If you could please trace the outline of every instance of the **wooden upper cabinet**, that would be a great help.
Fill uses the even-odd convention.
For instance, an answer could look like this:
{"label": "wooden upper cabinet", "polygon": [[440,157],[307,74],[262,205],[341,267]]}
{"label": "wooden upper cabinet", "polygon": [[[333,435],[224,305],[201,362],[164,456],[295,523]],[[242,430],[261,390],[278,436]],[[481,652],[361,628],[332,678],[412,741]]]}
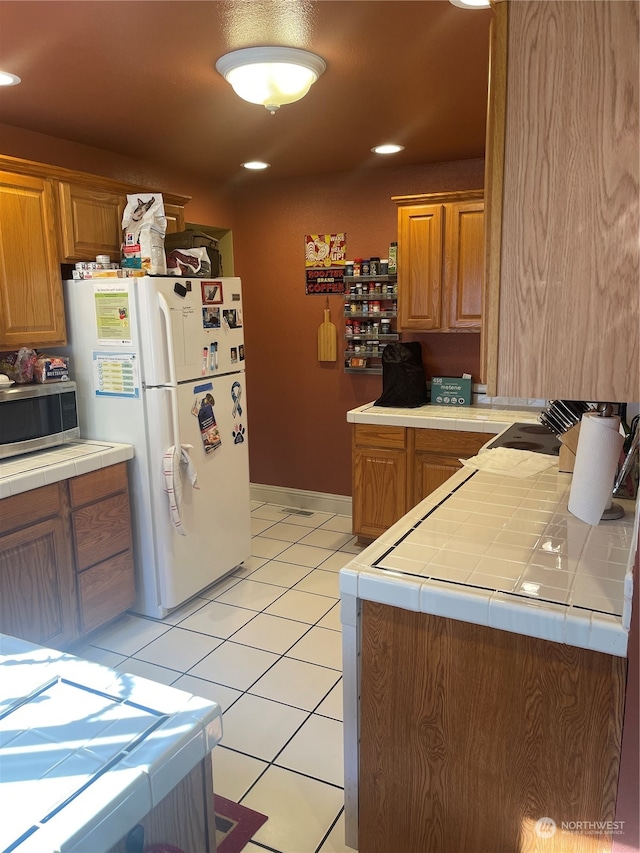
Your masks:
{"label": "wooden upper cabinet", "polygon": [[479,330],[481,325],[484,266],[484,203],[480,201],[453,204],[446,207],[446,217],[444,267],[445,294],[448,298],[448,328],[453,329],[470,329]]}
{"label": "wooden upper cabinet", "polygon": [[0,349],[16,349],[25,345],[39,348],[49,345],[64,345],[66,341],[64,306],[58,256],[53,185],[47,178],[2,171],[0,178]]}
{"label": "wooden upper cabinet", "polygon": [[487,230],[487,290],[486,379],[489,395],[610,401],[640,400],[639,341],[640,208],[639,113],[639,5],[633,2],[575,2],[522,0],[497,4],[492,38],[486,181],[490,225]]}
{"label": "wooden upper cabinet", "polygon": [[484,263],[484,209],[482,190],[465,193],[443,194],[394,198],[398,205],[398,296],[399,326],[401,330],[421,332],[438,331],[479,331],[481,322]]}
{"label": "wooden upper cabinet", "polygon": [[442,277],[443,209],[442,205],[417,204],[398,208],[398,292],[399,328],[409,330],[434,330],[442,328]]}
{"label": "wooden upper cabinet", "polygon": [[[94,261],[97,254],[109,254],[115,262],[120,258],[122,234],[122,218],[126,203],[126,194],[121,191],[109,191],[86,185],[66,182],[58,182],[61,241],[63,260],[69,262],[80,260]],[[164,204],[167,223],[167,233],[173,233],[184,229],[184,206],[168,203]]]}
{"label": "wooden upper cabinet", "polygon": [[126,204],[126,198],[122,193],[102,191],[83,185],[59,182],[58,187],[60,211],[60,223],[63,260],[69,262],[77,260],[94,261],[97,254],[108,254],[116,261],[120,256],[122,229],[121,225],[123,212]]}

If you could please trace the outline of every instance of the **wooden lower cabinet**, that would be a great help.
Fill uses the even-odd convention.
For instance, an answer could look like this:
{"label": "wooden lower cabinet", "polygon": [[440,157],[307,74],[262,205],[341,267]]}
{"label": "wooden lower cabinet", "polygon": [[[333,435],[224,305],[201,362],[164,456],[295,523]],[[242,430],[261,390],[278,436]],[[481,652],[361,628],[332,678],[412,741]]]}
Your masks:
{"label": "wooden lower cabinet", "polygon": [[413,480],[412,507],[441,485],[463,466],[459,460],[473,457],[490,438],[484,433],[424,429],[414,431]]}
{"label": "wooden lower cabinet", "polygon": [[381,427],[365,425],[355,425],[353,437],[353,530],[358,536],[375,538],[406,513],[406,480],[407,474],[406,429],[402,427]]}
{"label": "wooden lower cabinet", "polygon": [[135,600],[135,588],[126,462],[0,500],[0,631],[42,645],[65,647],[82,635],[104,624],[124,612]]}
{"label": "wooden lower cabinet", "polygon": [[365,541],[378,537],[409,510],[442,484],[461,467],[460,459],[474,456],[489,438],[485,433],[480,433],[355,424],[352,436],[352,461],[353,467],[352,490],[353,533]]}
{"label": "wooden lower cabinet", "polygon": [[[358,850],[362,853],[484,853],[490,851],[509,853],[603,853],[610,850],[616,801],[627,660],[618,657],[454,620],[363,601],[362,610]],[[556,822],[556,834],[538,835],[535,824],[545,817]],[[564,830],[562,824],[577,826],[589,822],[589,832]]]}
{"label": "wooden lower cabinet", "polygon": [[[0,510],[8,501],[7,512],[0,522],[0,631],[46,646],[57,646],[69,643],[77,636],[77,619],[75,603],[75,574],[69,540],[64,519],[59,512],[65,498],[59,483],[36,490],[41,493],[31,507],[29,500],[30,492],[2,500]],[[11,532],[6,532],[16,514],[29,524]]]}

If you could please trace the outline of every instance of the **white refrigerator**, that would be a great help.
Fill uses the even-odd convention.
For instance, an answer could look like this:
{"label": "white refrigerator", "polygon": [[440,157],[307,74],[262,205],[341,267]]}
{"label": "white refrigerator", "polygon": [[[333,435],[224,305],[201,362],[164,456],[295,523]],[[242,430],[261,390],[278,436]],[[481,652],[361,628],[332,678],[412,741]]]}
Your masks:
{"label": "white refrigerator", "polygon": [[160,618],[231,571],[250,555],[250,512],[247,411],[241,282],[239,278],[193,279],[169,277],[144,277],[140,278],[76,280],[64,282],[69,341],[70,373],[77,383],[81,437],[132,444],[136,450],[129,471],[137,594],[135,612]]}

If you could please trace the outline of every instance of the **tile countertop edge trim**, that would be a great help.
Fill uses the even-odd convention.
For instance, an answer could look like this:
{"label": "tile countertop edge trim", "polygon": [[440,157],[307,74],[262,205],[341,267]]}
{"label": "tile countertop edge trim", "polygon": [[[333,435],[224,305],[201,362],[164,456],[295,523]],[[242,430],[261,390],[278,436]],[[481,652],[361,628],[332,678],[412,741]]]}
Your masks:
{"label": "tile countertop edge trim", "polygon": [[489,408],[485,406],[467,406],[459,408],[427,405],[411,409],[377,407],[371,402],[348,411],[345,416],[348,423],[369,425],[415,427],[413,428],[477,432],[496,434],[507,428],[516,422],[525,422],[538,423],[539,409]]}
{"label": "tile countertop edge trim", "polygon": [[[11,464],[11,473],[3,477],[2,463],[0,463],[0,499],[12,496],[114,465],[134,459],[134,449],[132,445],[103,441],[82,439],[74,442],[74,446],[78,448],[78,454],[73,453],[74,447],[63,445],[51,449],[4,460],[7,465]],[[26,468],[22,471],[16,470],[22,460]],[[86,447],[95,447],[95,452],[87,452]],[[34,465],[35,456],[41,464]]]}

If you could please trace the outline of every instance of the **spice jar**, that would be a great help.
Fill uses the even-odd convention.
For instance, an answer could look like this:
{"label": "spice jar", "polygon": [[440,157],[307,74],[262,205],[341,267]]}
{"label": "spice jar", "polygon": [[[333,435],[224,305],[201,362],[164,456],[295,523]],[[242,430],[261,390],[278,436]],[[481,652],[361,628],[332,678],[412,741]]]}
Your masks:
{"label": "spice jar", "polygon": [[380,257],[371,257],[369,260],[369,274],[372,276],[377,276],[379,273]]}
{"label": "spice jar", "polygon": [[363,258],[355,258],[353,264],[353,276],[360,276],[362,273],[362,264]]}
{"label": "spice jar", "polygon": [[349,276],[349,277],[354,275],[354,262],[352,261],[345,261],[344,272],[344,276]]}

